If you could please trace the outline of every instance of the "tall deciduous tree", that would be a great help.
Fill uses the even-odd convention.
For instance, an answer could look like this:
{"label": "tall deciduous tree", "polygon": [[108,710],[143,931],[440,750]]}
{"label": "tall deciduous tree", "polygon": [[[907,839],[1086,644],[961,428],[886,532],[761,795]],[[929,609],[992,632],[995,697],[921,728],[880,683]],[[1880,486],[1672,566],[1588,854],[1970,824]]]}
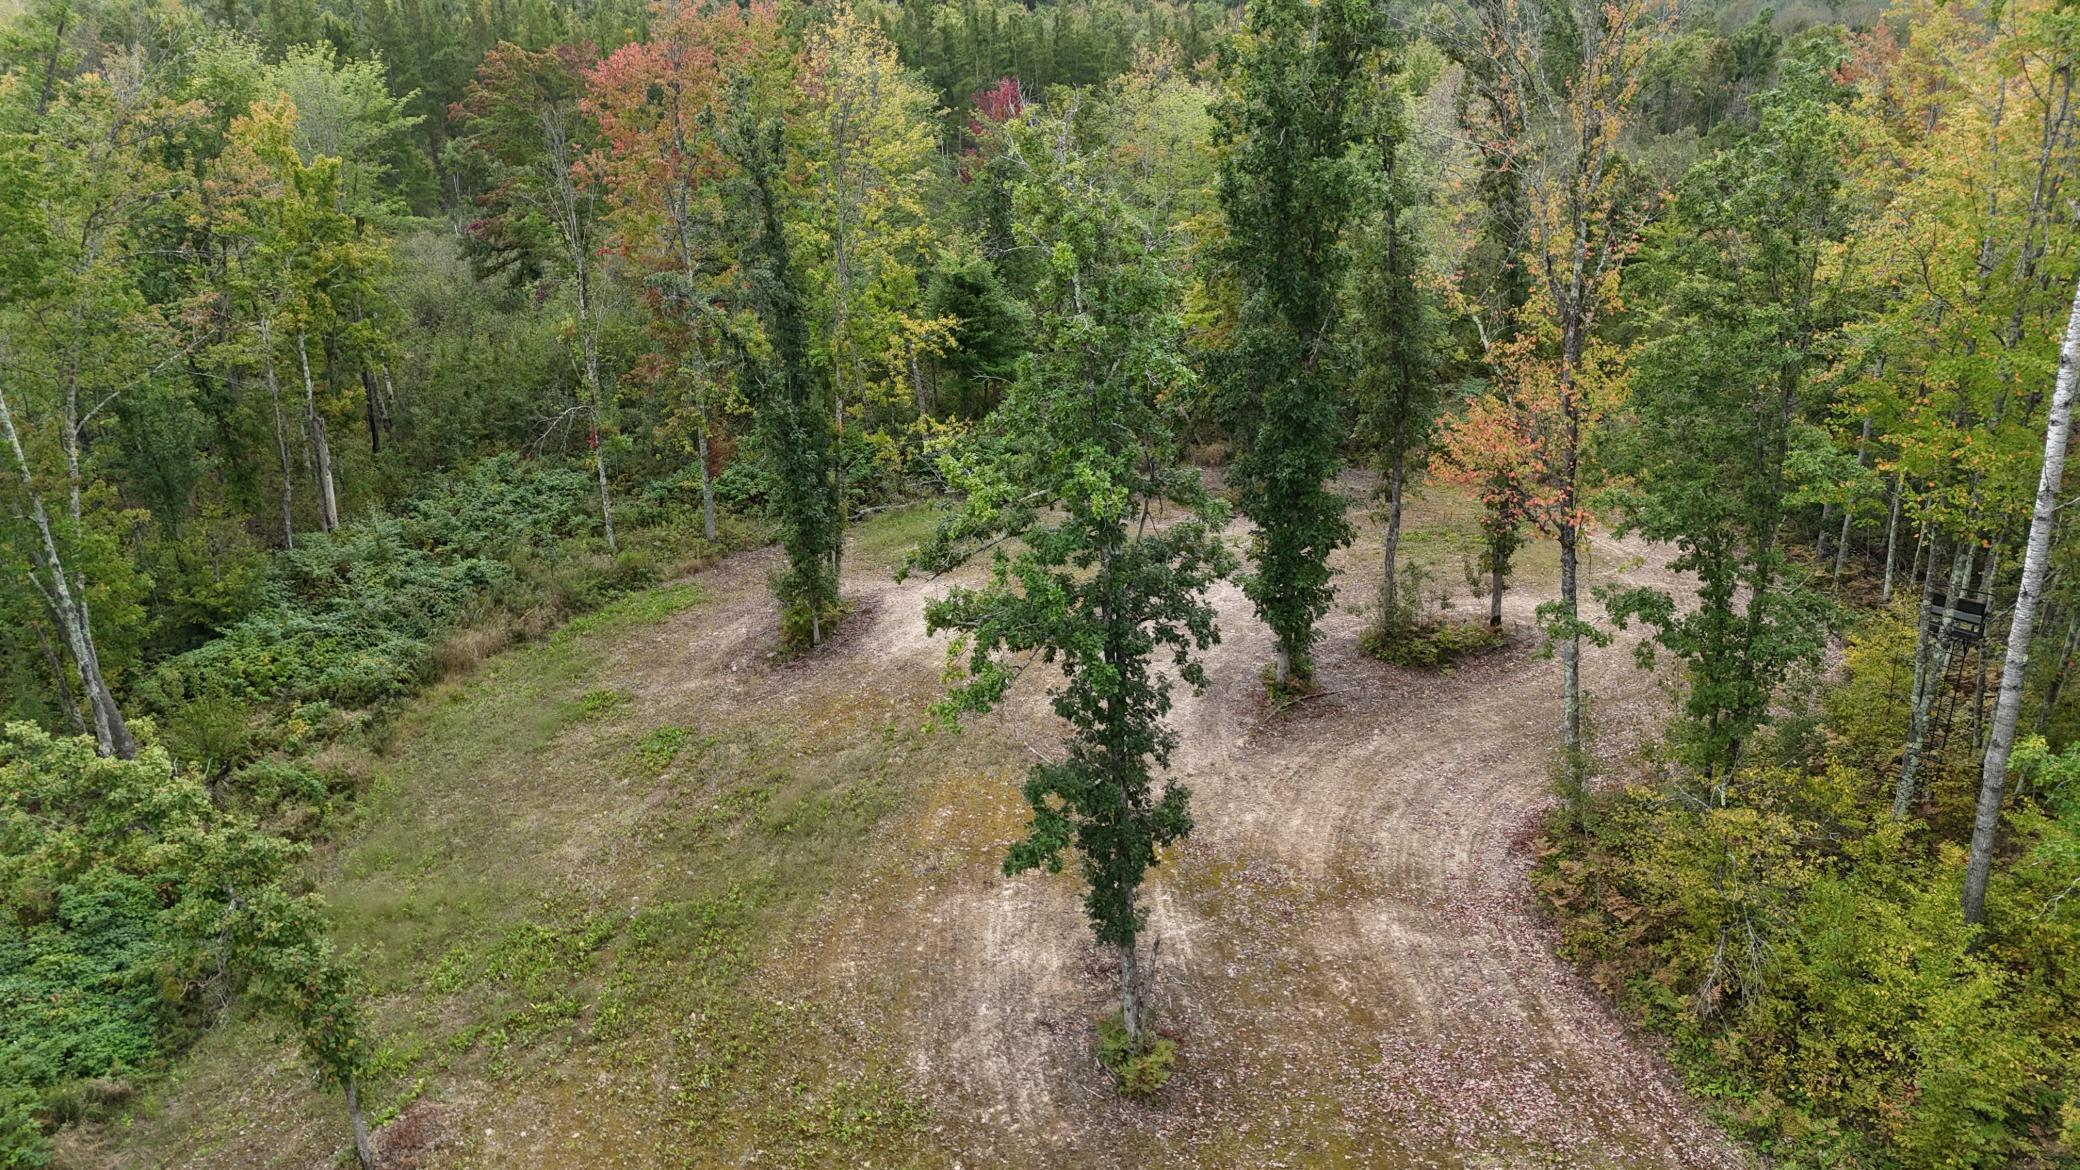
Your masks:
{"label": "tall deciduous tree", "polygon": [[1369,68],[1384,39],[1384,19],[1366,0],[1254,0],[1232,65],[1236,91],[1221,109],[1220,141],[1228,147],[1218,188],[1229,231],[1228,257],[1241,279],[1240,318],[1232,349],[1224,357],[1222,404],[1242,450],[1231,468],[1241,505],[1256,527],[1245,591],[1277,638],[1274,682],[1281,687],[1311,678],[1315,625],[1334,599],[1328,555],[1351,539],[1344,498],[1332,488],[1344,432],[1332,352],[1339,339],[1338,291],[1350,259],[1342,233],[1362,203],[1364,160],[1354,156]]}
{"label": "tall deciduous tree", "polygon": [[107,79],[93,78],[58,88],[33,136],[0,138],[0,161],[8,177],[0,224],[0,476],[10,530],[2,534],[18,553],[21,578],[38,597],[70,664],[53,660],[54,686],[68,707],[76,681],[102,755],[134,757],[137,746],[115,698],[104,657],[110,628],[95,616],[115,585],[136,570],[109,539],[110,495],[96,480],[96,436],[111,422],[121,398],[159,375],[181,352],[168,315],[148,303],[138,286],[139,222],[178,197],[181,179],[158,162],[169,136],[195,117],[195,107],[169,104],[144,87],[119,87]]}
{"label": "tall deciduous tree", "polygon": [[596,147],[597,127],[583,108],[586,74],[596,55],[589,46],[560,45],[538,52],[503,43],[486,55],[456,112],[466,146],[488,160],[497,184],[483,200],[489,213],[472,227],[487,256],[486,269],[514,266],[515,273],[526,273],[545,247],[554,252],[571,279],[582,388],[581,404],[600,497],[603,532],[610,551],[617,545],[603,437],[609,410],[600,349],[602,284],[598,270],[600,189],[585,176],[589,158]]}
{"label": "tall deciduous tree", "polygon": [[1147,225],[1134,221],[1116,192],[1092,181],[1095,162],[1075,150],[1073,116],[1012,127],[1026,172],[1016,198],[1020,236],[1047,255],[1034,350],[977,448],[948,462],[948,478],[965,494],[964,504],[909,564],[937,568],[965,559],[984,545],[997,549],[986,586],[954,589],[926,607],[931,630],[954,630],[968,672],[942,708],[951,717],[995,708],[1028,662],[1060,662],[1063,680],[1052,692],[1054,711],[1070,725],[1067,754],[1034,767],[1023,789],[1034,819],[1004,860],[1007,874],[1043,867],[1057,872],[1073,852],[1088,884],[1085,906],[1095,933],[1119,955],[1123,1026],[1133,1045],[1146,1045],[1147,992],[1136,947],[1146,916],[1136,897],[1147,872],[1191,827],[1185,787],[1156,780],[1177,740],[1165,724],[1172,684],[1155,659],[1166,653],[1179,681],[1199,688],[1205,677],[1195,655],[1216,640],[1215,613],[1205,593],[1232,565],[1220,538],[1221,510],[1202,490],[1195,472],[1178,466],[1175,419],[1190,373],[1182,359],[1171,256],[1144,246]]}
{"label": "tall deciduous tree", "polygon": [[1906,44],[1873,38],[1860,60],[1856,131],[1866,140],[1855,180],[1875,208],[1861,234],[1872,283],[1885,293],[1848,359],[1867,373],[1847,390],[1842,414],[1879,421],[1894,471],[1909,488],[1904,511],[1924,535],[1919,581],[1908,584],[1921,598],[1906,732],[1894,792],[1893,815],[1904,819],[1925,794],[1933,752],[1949,740],[1942,722],[1959,638],[1950,601],[1971,594],[1988,600],[2000,586],[2003,556],[2025,525],[2042,445],[2036,422],[2069,303],[2054,257],[2072,245],[2064,192],[2073,172],[2073,45],[2063,17],[2033,3],[1979,8],[1913,3]]}
{"label": "tall deciduous tree", "polygon": [[1532,439],[1538,489],[1528,495],[1530,517],[1559,541],[1560,597],[1546,609],[1548,633],[1557,642],[1562,671],[1562,722],[1567,787],[1576,791],[1586,766],[1580,669],[1581,642],[1594,632],[1579,613],[1579,551],[1588,514],[1582,499],[1585,443],[1603,404],[1596,396],[1618,370],[1615,353],[1596,354],[1596,328],[1616,305],[1620,268],[1637,246],[1639,232],[1654,204],[1653,193],[1627,164],[1622,149],[1644,55],[1665,29],[1667,7],[1654,0],[1622,0],[1618,3],[1547,6],[1504,3],[1479,5],[1481,43],[1492,65],[1489,118],[1475,124],[1477,150],[1521,178],[1523,259],[1533,288],[1527,309],[1540,319],[1513,341],[1508,408],[1533,416],[1519,431]]}
{"label": "tall deciduous tree", "polygon": [[379,347],[370,322],[371,309],[381,313],[378,280],[388,261],[383,242],[343,208],[342,169],[339,159],[321,156],[305,162],[293,144],[298,111],[287,98],[258,105],[232,123],[229,146],[220,162],[218,190],[230,215],[219,228],[234,245],[228,282],[234,311],[252,315],[253,360],[261,369],[272,398],[283,477],[282,507],[285,541],[293,543],[289,450],[282,422],[278,363],[288,361],[302,388],[304,447],[311,461],[321,530],[330,532],[341,524],[338,479],[328,423],[330,393],[321,391],[313,366],[313,347],[326,365],[328,392],[339,369]]}
{"label": "tall deciduous tree", "polygon": [[1962,896],[1963,917],[1968,924],[1981,921],[2000,822],[2009,758],[2014,745],[2031,640],[2050,562],[2052,538],[2072,423],[2074,395],[2080,386],[2080,287],[2076,291],[2060,351],[2054,391],[2049,404],[2041,466],[2026,544],[2020,585],[2009,633],[1988,749],[1985,755]]}
{"label": "tall deciduous tree", "polygon": [[1353,303],[1350,353],[1361,441],[1380,466],[1386,522],[1381,548],[1383,575],[1380,598],[1382,633],[1389,632],[1401,618],[1397,565],[1404,501],[1413,465],[1421,459],[1438,405],[1437,362],[1438,314],[1419,282],[1422,259],[1415,218],[1424,196],[1408,162],[1405,80],[1396,72],[1383,71],[1374,83],[1368,146],[1377,168],[1372,187],[1373,210],[1363,225],[1348,293]]}
{"label": "tall deciduous tree", "polygon": [[1827,442],[1806,420],[1814,414],[1808,376],[1837,350],[1854,270],[1842,245],[1850,223],[1843,197],[1845,142],[1831,102],[1833,59],[1820,56],[1792,63],[1751,137],[1692,168],[1645,264],[1645,284],[1664,306],[1656,336],[1635,359],[1626,416],[1615,424],[1606,457],[1626,483],[1612,498],[1622,508],[1620,526],[1678,546],[1672,567],[1698,575],[1697,606],[1681,608],[1667,590],[1645,587],[1608,593],[1604,601],[1620,624],[1637,617],[1655,630],[1655,641],[1640,643],[1646,662],[1657,644],[1683,662],[1689,679],[1681,746],[1686,761],[1719,797],[1787,673],[1815,661],[1824,647],[1825,605],[1786,554],[1784,529],[1792,513],[1796,449]]}
{"label": "tall deciduous tree", "polygon": [[[831,372],[833,419],[842,436],[850,415],[892,408],[899,413],[918,396],[915,374],[921,360],[949,350],[956,321],[927,314],[923,279],[935,237],[944,227],[934,222],[930,205],[939,182],[936,145],[937,102],[925,85],[901,65],[895,46],[869,19],[842,2],[811,35],[797,67],[805,101],[797,116],[806,172],[801,185],[816,246],[813,284],[819,304],[820,346]],[[839,483],[841,518],[848,510]]]}
{"label": "tall deciduous tree", "polygon": [[614,243],[646,281],[662,364],[688,391],[701,488],[704,536],[716,538],[712,437],[728,399],[723,382],[727,371],[711,359],[719,329],[712,316],[734,249],[723,237],[719,186],[731,167],[709,129],[733,77],[764,67],[777,50],[778,30],[768,10],[730,6],[682,8],[657,24],[649,41],[623,47],[598,64],[589,75],[586,108],[598,122],[607,150],[591,170],[610,189]]}
{"label": "tall deciduous tree", "polygon": [[791,640],[817,647],[840,612],[838,560],[844,525],[837,498],[838,461],[828,368],[817,361],[812,346],[811,300],[800,257],[788,235],[794,194],[787,186],[787,154],[782,121],[768,110],[748,77],[737,79],[727,120],[715,120],[723,151],[736,168],[736,222],[743,239],[739,255],[747,306],[756,314],[761,328],[756,338],[731,330],[724,335],[734,349],[746,397],[754,407],[760,456],[770,471],[772,504],[789,565],[776,582],[782,606],[783,634]]}

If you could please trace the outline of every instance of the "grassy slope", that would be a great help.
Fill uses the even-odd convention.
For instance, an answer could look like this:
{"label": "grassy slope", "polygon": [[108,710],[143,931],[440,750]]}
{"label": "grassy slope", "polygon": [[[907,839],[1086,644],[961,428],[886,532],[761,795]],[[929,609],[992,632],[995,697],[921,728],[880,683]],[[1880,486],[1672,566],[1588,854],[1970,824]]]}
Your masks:
{"label": "grassy slope", "polygon": [[[682,693],[636,696],[602,682],[618,662],[672,652],[655,644],[663,627],[693,631],[717,590],[703,578],[637,595],[436,689],[412,709],[382,756],[342,762],[367,772],[358,824],[321,868],[341,940],[372,983],[380,1051],[370,1099],[380,1121],[423,1099],[424,1127],[447,1135],[441,1160],[483,1165],[709,1165],[760,1149],[766,1164],[908,1162],[926,1156],[922,1106],[907,1094],[884,1052],[815,1006],[766,995],[760,962],[858,862],[860,841],[907,796],[904,780],[933,747],[916,725],[857,707],[809,714],[820,732],[814,753],[801,750],[800,723]],[[116,1125],[68,1137],[63,1165],[308,1167],[343,1149],[344,1115],[337,1098],[319,1095],[266,1025],[237,1019],[206,1037],[182,1068]],[[886,563],[922,531],[915,512],[876,517],[858,536],[854,563]],[[765,590],[757,573],[738,573],[730,591]]]}

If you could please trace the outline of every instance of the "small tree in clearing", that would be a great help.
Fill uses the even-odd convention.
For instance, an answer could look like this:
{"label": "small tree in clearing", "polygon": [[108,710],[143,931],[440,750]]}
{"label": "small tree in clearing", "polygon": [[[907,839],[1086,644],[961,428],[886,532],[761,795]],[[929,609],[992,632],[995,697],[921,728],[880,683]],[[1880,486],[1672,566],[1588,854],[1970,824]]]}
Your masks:
{"label": "small tree in clearing", "polygon": [[[965,503],[904,567],[944,570],[987,546],[997,549],[987,585],[952,589],[925,609],[931,631],[958,631],[950,653],[966,659],[966,676],[939,708],[946,719],[993,709],[1025,666],[1035,661],[1061,664],[1052,707],[1070,726],[1067,755],[1033,767],[1023,791],[1033,813],[1028,835],[1007,852],[1005,873],[1060,869],[1073,850],[1089,887],[1084,903],[1096,935],[1118,953],[1121,974],[1123,1058],[1167,1059],[1168,1049],[1149,1038],[1137,940],[1146,920],[1136,894],[1162,849],[1191,829],[1185,787],[1155,780],[1177,741],[1163,720],[1171,705],[1171,679],[1155,667],[1157,651],[1168,650],[1177,679],[1197,689],[1205,678],[1195,654],[1216,641],[1215,612],[1204,595],[1234,564],[1219,535],[1224,510],[1178,462],[1173,418],[1190,374],[1181,357],[1174,268],[1116,194],[1092,181],[1098,165],[1074,153],[1074,108],[1060,122],[1013,124],[1013,147],[1024,175],[1015,197],[1020,234],[1050,257],[1037,294],[1041,310],[1036,344],[982,442],[945,462],[949,481],[965,492]],[[1125,1087],[1147,1089],[1135,1066],[1114,1063]]]}

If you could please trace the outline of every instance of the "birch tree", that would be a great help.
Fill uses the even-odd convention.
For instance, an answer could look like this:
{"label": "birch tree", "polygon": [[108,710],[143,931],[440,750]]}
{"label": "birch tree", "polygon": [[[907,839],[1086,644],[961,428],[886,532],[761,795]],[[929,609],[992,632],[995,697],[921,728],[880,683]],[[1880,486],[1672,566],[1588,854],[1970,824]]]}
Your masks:
{"label": "birch tree", "polygon": [[[147,302],[135,284],[136,221],[177,197],[181,179],[155,161],[166,137],[196,115],[193,107],[168,104],[137,82],[133,61],[119,64],[112,77],[86,78],[59,90],[34,136],[0,138],[0,168],[8,176],[0,203],[0,385],[0,496],[16,526],[20,576],[40,602],[65,652],[54,682],[62,698],[77,684],[101,755],[128,759],[138,750],[114,693],[104,659],[108,629],[97,627],[97,599],[111,601],[110,586],[135,569],[102,532],[111,501],[95,480],[95,440],[125,393],[160,375],[182,350],[167,316]],[[98,581],[87,574],[90,562],[102,572]]]}
{"label": "birch tree", "polygon": [[2055,384],[2047,415],[2042,461],[2029,527],[2019,590],[2009,630],[1989,744],[1984,760],[1961,901],[1965,922],[1978,923],[1984,915],[1985,899],[2000,822],[2009,760],[2014,745],[2033,633],[2051,556],[2051,544],[2072,423],[2073,398],[2080,381],[2080,287],[2076,287],[2073,305],[2060,348]]}

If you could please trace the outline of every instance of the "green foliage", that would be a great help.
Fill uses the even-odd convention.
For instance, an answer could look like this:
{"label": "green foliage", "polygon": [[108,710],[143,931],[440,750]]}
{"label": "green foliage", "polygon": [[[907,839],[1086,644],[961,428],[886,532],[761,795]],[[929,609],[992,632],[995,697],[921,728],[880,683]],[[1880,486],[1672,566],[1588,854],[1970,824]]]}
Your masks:
{"label": "green foliage", "polygon": [[1360,636],[1359,646],[1363,653],[1395,666],[1431,670],[1446,667],[1466,657],[1506,645],[1511,637],[1506,628],[1489,626],[1486,622],[1456,621],[1435,618],[1421,621],[1379,621],[1368,626]]}
{"label": "green foliage", "polygon": [[162,750],[149,749],[134,761],[100,758],[91,740],[57,738],[15,723],[0,733],[0,995],[0,1081],[35,1088],[152,1068],[227,993],[242,991],[298,1031],[313,1062],[334,1080],[351,1076],[361,1056],[351,979],[331,956],[323,922],[311,897],[291,894],[281,884],[301,850],[217,808],[199,782],[175,770]]}
{"label": "green foliage", "polygon": [[783,188],[786,159],[781,124],[752,109],[748,91],[736,96],[738,112],[722,142],[739,171],[739,214],[750,242],[746,249],[749,298],[764,331],[760,346],[731,332],[746,400],[754,405],[759,453],[769,469],[773,519],[789,565],[774,581],[782,607],[782,633],[792,645],[814,646],[840,618],[837,565],[843,537],[836,442],[827,370],[813,362],[810,346],[808,295],[799,263],[787,237]]}
{"label": "green foliage", "polygon": [[[958,631],[951,651],[966,674],[939,710],[948,718],[990,710],[1001,702],[1025,661],[1059,662],[1064,679],[1052,692],[1053,709],[1070,727],[1067,756],[1034,766],[1023,791],[1033,817],[1027,835],[1006,854],[1004,872],[1060,868],[1073,850],[1087,882],[1086,912],[1100,941],[1131,950],[1143,922],[1135,893],[1162,850],[1191,829],[1185,788],[1153,780],[1177,741],[1163,720],[1171,705],[1169,677],[1155,669],[1154,655],[1166,650],[1179,680],[1196,689],[1205,682],[1197,657],[1218,636],[1206,590],[1229,571],[1231,559],[1219,536],[1223,510],[1201,489],[1196,472],[1177,466],[1175,426],[1180,393],[1190,379],[1179,350],[1174,285],[1168,262],[1114,191],[1093,180],[1094,160],[1050,145],[1076,137],[1075,115],[1055,123],[1031,116],[1010,128],[1026,169],[1015,194],[1019,236],[1047,255],[1036,344],[1005,401],[974,445],[949,457],[946,474],[965,499],[908,566],[940,569],[994,547],[988,584],[955,588],[926,606],[928,628]],[[1154,516],[1166,502],[1179,508],[1162,524]]]}
{"label": "green foliage", "polygon": [[50,1164],[52,1153],[48,1140],[37,1118],[38,1095],[25,1086],[8,1085],[0,1088],[0,1170],[42,1170]]}
{"label": "green foliage", "polygon": [[1097,1024],[1099,1061],[1112,1074],[1121,1094],[1131,1099],[1146,1101],[1152,1099],[1171,1077],[1176,1055],[1176,1045],[1172,1039],[1159,1035],[1143,1043],[1135,1043],[1117,1014],[1099,1019]]}
{"label": "green foliage", "polygon": [[[550,600],[539,583],[522,580],[520,565],[530,556],[569,557],[566,544],[590,529],[587,477],[573,469],[530,468],[508,457],[488,461],[443,488],[420,498],[399,517],[352,522],[334,534],[310,536],[277,560],[270,585],[274,601],[203,646],[162,663],[140,684],[139,693],[153,709],[171,714],[194,704],[296,703],[322,701],[349,708],[393,702],[416,692],[435,675],[430,641],[494,603],[517,609]],[[572,609],[597,603],[628,584],[608,575],[563,601]],[[200,714],[174,715],[185,750],[219,732],[203,732]]]}
{"label": "green foliage", "polygon": [[1802,399],[1809,391],[1804,371],[1821,360],[1850,305],[1825,272],[1835,244],[1849,230],[1840,159],[1843,130],[1829,105],[1824,77],[1795,74],[1804,81],[1771,94],[1756,134],[1696,165],[1683,180],[1674,214],[1656,238],[1642,283],[1659,292],[1663,306],[1656,336],[1636,359],[1629,416],[1607,443],[1610,470],[1630,478],[1613,496],[1622,514],[1620,528],[1678,544],[1671,568],[1698,574],[1697,607],[1678,607],[1669,591],[1647,588],[1606,592],[1606,602],[1619,625],[1638,619],[1654,630],[1654,641],[1640,644],[1645,663],[1657,645],[1683,661],[1689,679],[1678,747],[1687,765],[1708,776],[1736,767],[1746,740],[1766,719],[1773,695],[1792,673],[1818,662],[1830,609],[1786,555],[1783,534],[1794,482],[1793,456],[1812,433]]}
{"label": "green foliage", "polygon": [[1001,398],[1001,390],[1014,376],[1017,357],[1024,351],[1030,323],[1026,306],[1009,293],[995,266],[978,257],[947,256],[929,274],[924,303],[929,316],[956,319],[953,350],[940,359],[941,378],[934,391],[946,408],[958,417],[984,418]]}
{"label": "green foliage", "polygon": [[1339,238],[1363,199],[1363,180],[1349,149],[1359,130],[1356,107],[1364,75],[1385,34],[1382,15],[1361,0],[1255,0],[1247,9],[1247,29],[1229,66],[1236,79],[1235,93],[1221,108],[1217,140],[1227,145],[1218,189],[1228,228],[1226,257],[1241,280],[1240,322],[1231,351],[1223,355],[1222,411],[1242,448],[1230,469],[1240,507],[1257,525],[1244,589],[1276,636],[1291,673],[1309,678],[1316,623],[1334,601],[1327,555],[1351,540],[1344,499],[1330,487],[1343,434],[1338,389],[1331,376],[1339,336],[1336,298],[1349,257]]}
{"label": "green foliage", "polygon": [[[2056,1154],[2056,1111],[2073,1095],[2076,986],[2054,972],[2071,964],[2080,935],[2057,903],[2035,919],[2015,914],[2002,935],[1979,937],[1956,916],[1957,850],[1914,850],[1914,831],[1891,819],[1883,793],[1858,770],[1838,763],[1814,769],[1749,767],[1730,779],[1719,802],[1637,786],[1596,799],[1579,830],[1548,845],[1535,880],[1560,920],[1565,951],[1588,965],[1594,979],[1674,1038],[1673,1053],[1694,1089],[1712,1098],[1731,1129],[1788,1164],[1921,1168],[2005,1166]],[[2056,837],[2039,822],[2026,831],[2024,849],[2041,850]],[[2054,870],[2033,875],[2027,885],[2044,898]]]}

